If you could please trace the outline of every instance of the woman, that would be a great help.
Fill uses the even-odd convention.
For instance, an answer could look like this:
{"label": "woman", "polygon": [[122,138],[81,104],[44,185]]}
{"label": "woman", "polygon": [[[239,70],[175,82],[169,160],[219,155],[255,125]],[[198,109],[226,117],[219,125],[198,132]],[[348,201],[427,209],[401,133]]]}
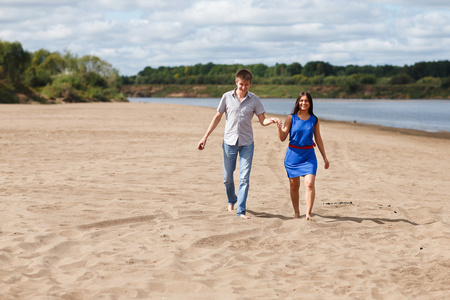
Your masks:
{"label": "woman", "polygon": [[311,213],[315,197],[315,180],[317,168],[317,161],[314,149],[316,143],[325,163],[324,167],[328,170],[329,164],[320,132],[320,128],[318,119],[313,113],[313,103],[311,95],[307,92],[301,92],[297,98],[293,111],[286,119],[284,127],[280,121],[278,124],[278,135],[281,141],[284,142],[289,134],[289,146],[287,149],[285,159],[285,167],[289,178],[291,198],[295,213],[294,218],[300,218],[299,205],[299,198],[300,176],[304,177],[304,181],[306,192],[306,204],[307,208],[306,215],[306,220],[311,220]]}

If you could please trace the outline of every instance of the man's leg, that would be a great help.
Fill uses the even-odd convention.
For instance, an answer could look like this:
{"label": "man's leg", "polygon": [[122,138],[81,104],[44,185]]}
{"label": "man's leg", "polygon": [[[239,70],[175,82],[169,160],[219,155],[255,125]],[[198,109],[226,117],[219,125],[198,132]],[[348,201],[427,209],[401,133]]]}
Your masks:
{"label": "man's leg", "polygon": [[254,149],[254,142],[251,145],[239,147],[239,158],[240,178],[240,182],[238,196],[237,212],[237,216],[246,216],[246,203],[248,194],[249,186],[250,173],[252,164]]}
{"label": "man's leg", "polygon": [[236,164],[238,152],[238,145],[232,146],[228,145],[223,141],[223,173],[224,183],[226,191],[228,204],[228,209],[231,210],[233,209],[235,204],[237,201],[237,195],[236,197],[233,175],[236,168]]}

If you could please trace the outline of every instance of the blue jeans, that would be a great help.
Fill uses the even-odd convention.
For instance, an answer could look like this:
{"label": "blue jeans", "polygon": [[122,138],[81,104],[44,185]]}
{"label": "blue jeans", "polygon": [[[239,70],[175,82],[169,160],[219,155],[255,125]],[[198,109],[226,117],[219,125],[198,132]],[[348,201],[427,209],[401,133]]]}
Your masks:
{"label": "blue jeans", "polygon": [[[231,146],[223,142],[223,174],[228,203],[231,205],[237,204],[237,216],[244,215],[246,214],[246,203],[248,194],[250,174],[252,164],[254,149],[254,143],[246,146],[239,146],[237,145]],[[238,196],[236,195],[233,175],[236,168],[237,157],[239,155],[240,182],[239,187]]]}

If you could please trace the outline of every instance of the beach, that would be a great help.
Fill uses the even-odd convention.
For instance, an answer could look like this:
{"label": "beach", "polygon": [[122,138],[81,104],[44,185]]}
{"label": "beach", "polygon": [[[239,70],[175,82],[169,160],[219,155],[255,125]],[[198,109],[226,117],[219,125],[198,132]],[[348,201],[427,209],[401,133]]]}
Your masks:
{"label": "beach", "polygon": [[436,135],[342,122],[321,121],[321,131],[330,164],[328,171],[324,169],[320,154],[316,148],[319,165],[316,181],[316,199],[313,211],[314,222],[306,222],[303,179],[300,192],[300,219],[295,220],[289,194],[289,184],[283,164],[287,143],[278,141],[275,124],[264,128],[253,118],[255,149],[247,207],[250,221],[236,217],[235,212],[228,212],[222,173],[222,142],[225,117],[209,138],[204,151],[196,149],[216,110],[209,108],[168,104],[120,103],[85,103],[54,105],[0,105],[0,299],[447,299],[450,292],[450,211],[448,202],[450,193],[450,140],[447,135]]}

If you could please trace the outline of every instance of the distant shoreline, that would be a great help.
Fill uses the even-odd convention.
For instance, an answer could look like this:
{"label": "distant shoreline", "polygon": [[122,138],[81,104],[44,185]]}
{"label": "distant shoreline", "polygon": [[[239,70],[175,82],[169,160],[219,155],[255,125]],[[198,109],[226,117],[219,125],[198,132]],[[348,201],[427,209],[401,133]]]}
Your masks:
{"label": "distant shoreline", "polygon": [[450,140],[450,132],[441,131],[437,132],[433,132],[429,131],[412,129],[400,128],[391,127],[380,125],[372,124],[368,124],[357,122],[359,123],[348,121],[342,121],[328,120],[322,118],[321,120],[326,123],[347,124],[358,126],[358,127],[371,128],[379,130],[397,133],[406,135],[426,137],[429,138],[445,139]]}
{"label": "distant shoreline", "polygon": [[[428,128],[427,126],[405,126],[400,123],[387,124],[383,122],[366,122],[357,115],[350,118],[346,117],[340,118],[330,117],[329,111],[322,111],[323,115],[319,113],[318,117],[322,120],[329,122],[346,123],[344,124],[367,126],[372,128],[377,126],[381,129],[393,131],[400,133],[418,136],[423,136],[439,138],[450,139],[450,131],[446,130],[447,127]],[[221,98],[185,98],[137,97],[128,99],[133,103],[161,103],[192,106],[205,107],[215,109],[220,99]],[[263,103],[266,103],[266,115],[273,115],[285,118],[291,109],[286,109],[286,104],[294,101],[296,99],[275,99],[275,102],[270,99],[262,98]],[[397,101],[412,102],[417,101],[422,103],[418,107],[425,107],[428,101],[433,102],[437,101],[442,102],[446,102],[449,100],[424,100],[420,99],[414,100],[388,100],[382,99],[378,100],[340,99],[331,100],[327,99],[315,99],[319,106],[323,102],[329,102],[329,106],[336,101],[339,108],[346,102],[371,102],[375,103],[379,101],[383,101],[393,103]],[[443,106],[447,107],[447,103]]]}
{"label": "distant shoreline", "polygon": [[[261,98],[296,98],[299,92],[307,90],[314,94],[314,98],[319,98],[330,99],[334,98],[345,99],[360,99],[381,100],[385,99],[396,100],[405,100],[416,99],[424,100],[428,99],[443,100],[450,100],[450,95],[447,90],[437,89],[433,89],[428,86],[415,84],[409,85],[362,85],[357,91],[351,92],[345,91],[344,87],[336,86],[320,86],[298,85],[263,85],[253,84],[251,90]],[[169,84],[165,85],[147,84],[139,85],[122,85],[121,92],[127,97],[132,97],[191,98],[211,98],[220,97],[225,92],[234,88],[234,85],[197,85],[189,84],[183,85]]]}

